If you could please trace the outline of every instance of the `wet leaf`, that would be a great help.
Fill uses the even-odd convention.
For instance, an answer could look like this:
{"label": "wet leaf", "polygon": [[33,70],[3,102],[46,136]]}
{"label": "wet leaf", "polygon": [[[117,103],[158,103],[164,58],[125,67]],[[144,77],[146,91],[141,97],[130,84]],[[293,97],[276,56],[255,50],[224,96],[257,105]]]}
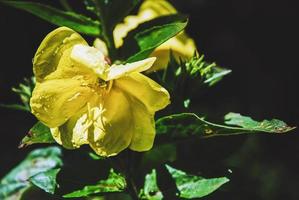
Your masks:
{"label": "wet leaf", "polygon": [[140,199],[147,200],[161,200],[163,199],[163,195],[159,188],[158,189],[157,180],[157,173],[155,169],[153,169],[151,173],[150,173],[145,176],[145,180],[143,189],[141,190],[139,195]]}
{"label": "wet leaf", "polygon": [[[176,188],[168,187],[166,192],[171,192],[175,193],[178,192],[176,195],[181,198],[187,199],[200,198],[208,195],[216,190],[230,180],[225,177],[215,178],[205,178],[198,176],[188,174],[185,172],[174,168],[168,165],[165,165],[167,170],[171,176],[175,183]],[[146,175],[145,179],[144,186],[141,190],[139,195],[141,199],[154,200],[159,200],[164,199],[163,190],[159,190],[157,176],[158,176],[157,172],[154,168],[151,173]]]}
{"label": "wet leaf", "polygon": [[30,181],[30,177],[31,178],[40,173],[44,173],[50,170],[60,168],[62,165],[61,154],[61,150],[57,147],[49,147],[47,148],[34,150],[16,167],[9,172],[6,176],[1,179],[0,184],[0,199],[8,199],[14,197],[15,200],[21,198],[23,193],[33,187],[33,185]]}
{"label": "wet leaf", "polygon": [[31,177],[30,177],[29,181],[36,186],[40,188],[46,192],[52,194],[54,194],[55,190],[57,186],[56,177],[60,170],[61,169],[53,169],[47,171],[41,172]]}
{"label": "wet leaf", "polygon": [[199,198],[206,196],[215,191],[224,184],[228,182],[230,180],[229,179],[225,177],[215,178],[205,178],[198,176],[188,174],[180,170],[174,168],[168,165],[166,165],[167,170],[175,181],[177,188],[180,192],[179,197],[188,199]]}

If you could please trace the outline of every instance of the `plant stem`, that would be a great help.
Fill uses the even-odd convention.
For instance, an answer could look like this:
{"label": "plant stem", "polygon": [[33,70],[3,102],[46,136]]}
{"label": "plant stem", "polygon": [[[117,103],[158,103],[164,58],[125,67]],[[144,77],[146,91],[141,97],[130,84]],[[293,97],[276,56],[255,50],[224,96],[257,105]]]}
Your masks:
{"label": "plant stem", "polygon": [[112,159],[111,158],[113,168],[117,169],[118,170],[123,174],[124,174],[126,179],[127,185],[127,192],[129,193],[133,200],[138,200],[139,198],[138,193],[139,195],[138,190],[134,179],[133,174],[135,170],[132,164],[134,161],[134,156],[131,151],[126,151],[128,152],[124,152],[124,154],[118,156]]}
{"label": "plant stem", "polygon": [[126,177],[128,181],[128,190],[133,200],[137,200],[139,199],[138,194],[138,190],[134,179],[134,175],[133,175],[135,171],[136,171],[134,167],[135,166],[135,162],[134,153],[133,155],[132,151],[128,151],[127,154],[127,168]]}
{"label": "plant stem", "polygon": [[101,34],[108,48],[109,52],[109,57],[113,60],[115,60],[116,56],[116,50],[113,35],[113,30],[107,26],[107,24],[105,21],[103,14],[104,13],[102,9],[101,10],[101,6],[98,1],[94,0],[93,1],[93,2],[97,10],[97,14],[101,23],[101,25],[100,25],[102,29],[102,34]]}
{"label": "plant stem", "polygon": [[65,9],[68,11],[73,11],[72,7],[71,7],[67,1],[68,0],[60,0],[60,3],[64,8]]}
{"label": "plant stem", "polygon": [[138,194],[137,188],[135,183],[132,177],[127,177],[128,183],[128,190],[133,200],[137,200],[139,199]]}

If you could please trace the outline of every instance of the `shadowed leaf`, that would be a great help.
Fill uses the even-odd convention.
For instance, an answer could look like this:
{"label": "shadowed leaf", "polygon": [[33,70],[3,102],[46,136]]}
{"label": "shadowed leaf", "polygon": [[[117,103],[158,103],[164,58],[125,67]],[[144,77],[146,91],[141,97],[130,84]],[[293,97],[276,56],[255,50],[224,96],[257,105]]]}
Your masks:
{"label": "shadowed leaf", "polygon": [[50,6],[39,3],[23,1],[0,1],[1,2],[7,5],[14,7],[18,9],[24,10],[49,22],[58,26],[65,26],[75,30],[76,31],[84,34],[96,36],[100,35],[101,32],[100,27],[100,23],[85,16],[72,12],[66,12],[55,8]]}

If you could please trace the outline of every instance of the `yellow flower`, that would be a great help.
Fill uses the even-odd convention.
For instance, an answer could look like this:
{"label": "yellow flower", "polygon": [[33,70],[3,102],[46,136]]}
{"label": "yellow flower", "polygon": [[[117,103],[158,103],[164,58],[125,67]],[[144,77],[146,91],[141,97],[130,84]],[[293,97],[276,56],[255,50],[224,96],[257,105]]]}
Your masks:
{"label": "yellow flower", "polygon": [[30,102],[32,112],[38,119],[51,128],[51,132],[55,140],[60,144],[69,149],[77,148],[84,144],[89,144],[96,153],[102,156],[110,156],[115,155],[127,147],[135,151],[144,151],[148,150],[152,147],[155,135],[155,130],[154,113],[169,104],[169,93],[161,86],[149,78],[139,73],[151,67],[156,58],[150,58],[140,61],[123,65],[115,65],[110,66],[106,61],[103,53],[94,47],[90,47],[80,35],[69,28],[61,27],[49,33],[42,42],[35,55],[33,62],[33,68],[36,79],[36,86],[33,92]]}
{"label": "yellow flower", "polygon": [[[145,0],[141,6],[137,15],[131,16],[126,17],[123,23],[116,26],[113,33],[116,47],[122,46],[123,42],[123,38],[125,38],[129,31],[135,29],[138,25],[142,23],[165,15],[169,15],[177,13],[176,9],[166,0]],[[179,58],[189,58],[193,56],[196,49],[195,43],[185,32],[181,32],[181,33],[174,37],[170,39],[166,42],[160,46],[153,52],[151,56],[157,57],[157,60],[153,66],[150,71],[158,70],[167,67],[169,60],[170,48],[173,53],[176,59],[179,60]]]}

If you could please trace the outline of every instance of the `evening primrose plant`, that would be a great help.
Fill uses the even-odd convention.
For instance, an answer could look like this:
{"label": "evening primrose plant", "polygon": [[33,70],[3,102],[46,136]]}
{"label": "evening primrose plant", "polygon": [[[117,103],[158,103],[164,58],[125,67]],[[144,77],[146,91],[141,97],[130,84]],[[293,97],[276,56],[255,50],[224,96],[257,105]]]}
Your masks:
{"label": "evening primrose plant", "polygon": [[[37,121],[24,137],[20,144],[20,148],[35,144],[44,144],[45,147],[34,150],[16,167],[0,180],[0,199],[37,199],[57,199],[69,198],[92,199],[145,199],[149,200],[172,199],[197,199],[210,195],[230,180],[225,176],[205,178],[173,167],[178,160],[177,153],[177,145],[186,141],[221,136],[261,133],[284,133],[294,129],[278,119],[257,121],[237,113],[229,113],[225,115],[223,124],[212,123],[201,117],[202,113],[196,113],[191,105],[197,104],[193,100],[194,94],[200,89],[208,89],[218,82],[232,70],[220,67],[215,63],[205,61],[204,55],[198,53],[194,40],[184,31],[189,19],[178,12],[172,4],[165,0],[83,0],[77,5],[85,6],[85,15],[75,12],[76,8],[70,1],[60,0],[61,6],[66,10],[61,10],[41,3],[24,1],[0,1],[4,5],[11,6],[28,12],[58,26],[43,39],[33,58],[33,78],[27,79],[12,90],[20,96],[22,104],[1,105],[6,108],[16,109],[32,113],[36,117]],[[84,37],[93,39],[93,44],[88,44]],[[66,153],[75,159],[68,160],[65,157]],[[170,184],[160,186],[166,179]],[[77,177],[75,181],[68,181],[71,177]],[[87,173],[94,179],[86,179]]]}

